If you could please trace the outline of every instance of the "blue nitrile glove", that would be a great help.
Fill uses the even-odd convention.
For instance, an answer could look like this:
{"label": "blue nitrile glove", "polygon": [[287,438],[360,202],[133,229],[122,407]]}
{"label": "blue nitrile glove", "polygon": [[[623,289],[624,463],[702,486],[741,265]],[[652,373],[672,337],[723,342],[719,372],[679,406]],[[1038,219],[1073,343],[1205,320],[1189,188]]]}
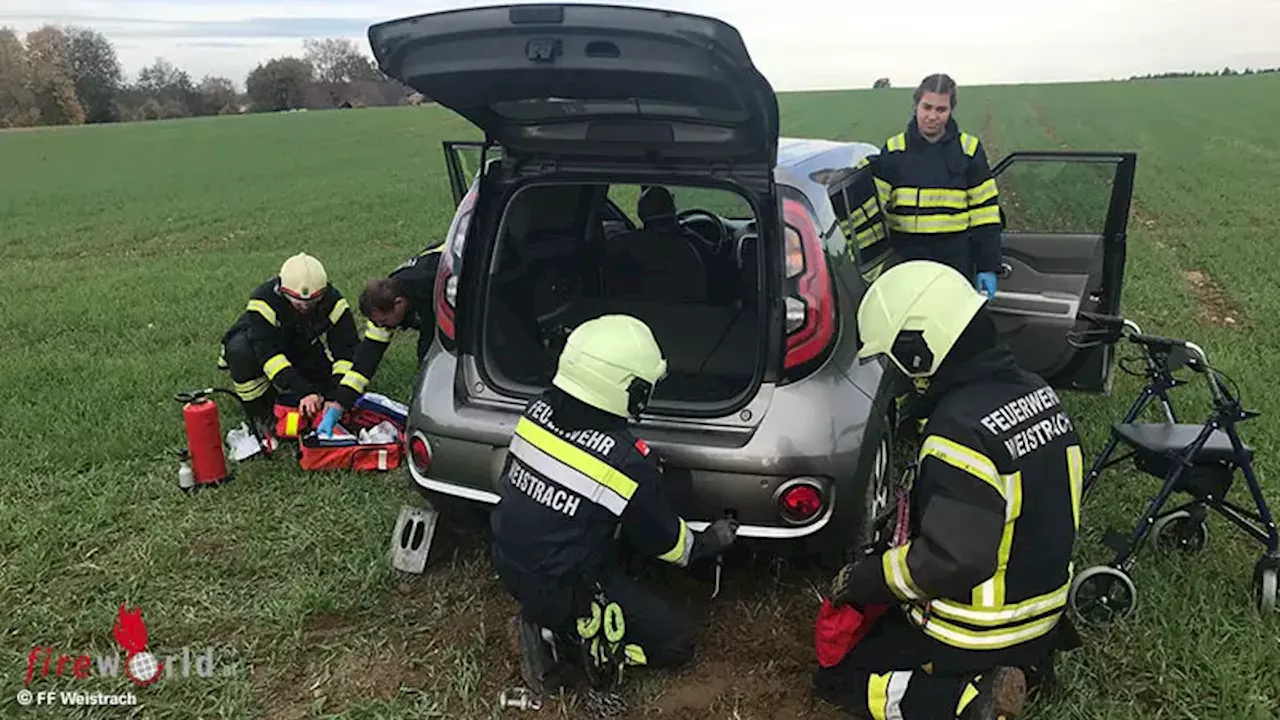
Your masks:
{"label": "blue nitrile glove", "polygon": [[342,409],[337,406],[330,406],[326,411],[324,416],[320,424],[317,429],[317,435],[320,437],[327,437],[332,436],[334,426],[338,421],[342,414]]}
{"label": "blue nitrile glove", "polygon": [[977,289],[991,299],[995,297],[997,286],[997,275],[993,272],[980,272],[977,276]]}

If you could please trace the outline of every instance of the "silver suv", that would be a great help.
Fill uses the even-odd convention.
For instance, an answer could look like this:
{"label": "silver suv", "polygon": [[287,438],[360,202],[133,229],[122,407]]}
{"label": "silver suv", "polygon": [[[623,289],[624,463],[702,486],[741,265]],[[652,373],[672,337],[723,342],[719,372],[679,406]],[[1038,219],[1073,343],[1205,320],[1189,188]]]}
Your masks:
{"label": "silver suv", "polygon": [[[859,364],[855,309],[866,288],[892,257],[872,177],[856,164],[878,151],[875,144],[780,138],[777,100],[734,28],[716,19],[633,7],[546,5],[465,9],[391,21],[370,27],[370,42],[381,70],[480,126],[486,141],[445,143],[445,157],[456,205],[436,283],[437,339],[422,360],[413,388],[408,438],[411,480],[426,496],[495,504],[495,485],[516,420],[526,403],[548,386],[562,342],[577,323],[608,312],[629,313],[648,322],[669,360],[669,375],[633,431],[665,456],[678,510],[697,529],[730,511],[741,521],[740,535],[812,553],[855,543],[891,498],[897,380],[882,363]],[[1116,314],[1121,297],[1127,220],[1136,158],[1130,153],[1015,152],[995,166],[1004,202],[1004,263],[999,293],[991,303],[1006,338],[1024,365],[1062,388],[1108,392],[1113,361],[1108,347],[1074,348],[1065,339],[1081,310]]]}

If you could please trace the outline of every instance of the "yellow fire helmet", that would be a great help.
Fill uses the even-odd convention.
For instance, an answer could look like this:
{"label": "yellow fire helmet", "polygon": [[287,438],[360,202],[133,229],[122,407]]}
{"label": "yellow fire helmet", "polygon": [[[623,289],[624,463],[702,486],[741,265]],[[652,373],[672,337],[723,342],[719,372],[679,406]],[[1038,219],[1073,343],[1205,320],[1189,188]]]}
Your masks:
{"label": "yellow fire helmet", "polygon": [[279,273],[281,291],[288,297],[301,301],[309,301],[317,299],[325,290],[328,284],[326,270],[319,260],[305,253],[300,253],[287,259],[283,264]]}
{"label": "yellow fire helmet", "polygon": [[889,269],[873,282],[859,305],[857,320],[862,346],[857,354],[865,360],[886,353],[892,362],[910,378],[925,378],[933,375],[986,300],[959,272],[949,266],[931,261],[906,261]]}
{"label": "yellow fire helmet", "polygon": [[666,376],[667,364],[650,328],[637,318],[625,315],[605,315],[582,323],[571,333],[559,358],[557,373],[552,381],[553,385],[588,405],[621,417],[638,417],[651,400],[653,391],[658,382]]}

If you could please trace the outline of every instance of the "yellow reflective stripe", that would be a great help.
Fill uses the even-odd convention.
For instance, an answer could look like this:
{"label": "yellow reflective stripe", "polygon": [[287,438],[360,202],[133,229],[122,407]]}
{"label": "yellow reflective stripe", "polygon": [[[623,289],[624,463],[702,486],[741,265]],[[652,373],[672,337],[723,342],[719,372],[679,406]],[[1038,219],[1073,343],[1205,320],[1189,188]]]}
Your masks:
{"label": "yellow reflective stripe", "polygon": [[931,601],[930,610],[939,617],[958,622],[989,627],[1017,624],[1033,617],[1065,607],[1070,587],[1069,581],[1055,590],[1012,605],[1005,605],[997,609],[984,609],[951,601],[947,599],[938,598]]}
{"label": "yellow reflective stripe", "polygon": [[998,206],[987,206],[969,211],[969,227],[977,227],[987,225],[996,225],[1000,224],[1000,210]]}
{"label": "yellow reflective stripe", "polygon": [[332,366],[332,374],[344,374],[352,369],[352,362],[348,360],[336,360]]}
{"label": "yellow reflective stripe", "polygon": [[283,354],[277,354],[268,359],[264,364],[264,370],[269,379],[274,380],[279,373],[292,365],[289,359]]}
{"label": "yellow reflective stripe", "polygon": [[340,298],[331,310],[328,316],[330,323],[336,325],[339,321],[345,312],[349,311],[349,302],[344,298]]}
{"label": "yellow reflective stripe", "polygon": [[261,377],[254,380],[243,382],[234,382],[234,389],[237,396],[242,400],[247,401],[251,401],[265,395],[269,388],[269,380],[265,377]]}
{"label": "yellow reflective stripe", "polygon": [[[955,713],[956,717],[960,717],[967,706],[978,696],[979,692],[973,683],[967,683],[959,702],[957,704]],[[980,674],[975,680],[981,678]]]}
{"label": "yellow reflective stripe", "polygon": [[922,445],[919,458],[922,462],[928,457],[935,457],[984,481],[1005,497],[1005,486],[993,462],[985,455],[946,438],[936,435],[930,435]]}
{"label": "yellow reflective stripe", "polygon": [[624,650],[627,665],[647,665],[647,658],[642,647],[634,644],[627,644]]}
{"label": "yellow reflective stripe", "polygon": [[891,591],[900,599],[906,601],[919,599],[924,595],[912,577],[907,564],[907,554],[912,544],[908,543],[891,549],[882,554],[882,565],[885,581]]}
{"label": "yellow reflective stripe", "polygon": [[353,370],[349,370],[344,376],[340,384],[349,387],[358,393],[364,393],[369,381],[367,377]]}
{"label": "yellow reflective stripe", "polygon": [[905,215],[889,213],[888,218],[890,228],[896,231],[921,234],[955,233],[967,231],[970,226],[968,210],[956,213],[929,215]]}
{"label": "yellow reflective stripe", "polygon": [[638,485],[634,480],[585,451],[562,439],[523,416],[517,423],[515,432],[536,448],[585,475],[592,480],[612,490],[625,500],[630,501]]}
{"label": "yellow reflective stripe", "polygon": [[692,550],[692,537],[684,520],[680,518],[677,538],[672,548],[658,557],[659,560],[683,567],[687,565]]}
{"label": "yellow reflective stripe", "polygon": [[906,137],[905,133],[901,133],[889,138],[886,143],[886,149],[890,152],[896,152],[906,150]]}
{"label": "yellow reflective stripe", "polygon": [[1002,628],[987,630],[976,630],[955,625],[939,618],[935,615],[931,615],[926,622],[922,612],[919,608],[914,608],[909,611],[910,618],[926,634],[949,645],[963,649],[982,650],[1002,649],[1041,637],[1053,629],[1061,617],[1061,612],[1028,624],[1009,628]]}
{"label": "yellow reflective stripe", "polygon": [[872,197],[863,203],[860,208],[865,218],[869,220],[872,217],[879,211],[878,197]]}
{"label": "yellow reflective stripe", "polygon": [[857,241],[857,248],[864,249],[880,240],[885,239],[886,235],[885,229],[880,225],[874,225],[868,229],[855,234]]}
{"label": "yellow reflective stripe", "polygon": [[1013,541],[1016,520],[1021,516],[1022,492],[1021,472],[1010,475],[1001,475],[1001,481],[1004,487],[1003,494],[1006,499],[1005,525],[1003,529],[1001,543],[998,549],[997,567],[992,577],[973,590],[973,602],[975,606],[992,608],[1004,606],[1008,561]]}
{"label": "yellow reflective stripe", "polygon": [[368,321],[365,332],[365,338],[378,342],[385,343],[389,343],[392,338],[392,330],[378,326],[372,321]]}
{"label": "yellow reflective stripe", "polygon": [[892,672],[883,674],[871,674],[868,683],[867,699],[868,707],[874,720],[886,720],[887,716],[888,694],[888,686]]}
{"label": "yellow reflective stripe", "polygon": [[296,436],[299,431],[300,413],[291,411],[286,416],[286,423],[285,434],[289,436]]}
{"label": "yellow reflective stripe", "polygon": [[942,188],[929,188],[899,187],[892,191],[892,201],[895,207],[948,208],[963,210],[969,206],[968,196],[965,190]]}
{"label": "yellow reflective stripe", "polygon": [[442,242],[424,251],[419,257],[425,257],[434,254],[442,252],[445,244]]}
{"label": "yellow reflective stripe", "polygon": [[989,179],[975,187],[968,189],[966,193],[968,204],[971,206],[979,206],[998,196],[998,188],[994,177]]}
{"label": "yellow reflective stripe", "polygon": [[874,180],[877,191],[877,198],[880,205],[888,205],[892,196],[893,186],[886,181],[876,177]]}
{"label": "yellow reflective stripe", "polygon": [[253,299],[248,302],[247,309],[249,311],[256,312],[264,318],[270,325],[278,327],[279,325],[275,310],[265,301],[258,299]]}
{"label": "yellow reflective stripe", "polygon": [[960,140],[962,148],[966,155],[971,157],[974,156],[978,148],[979,142],[977,137],[966,132],[962,132],[960,136]]}
{"label": "yellow reflective stripe", "polygon": [[1074,526],[1078,531],[1080,522],[1080,506],[1082,498],[1083,472],[1083,464],[1082,451],[1080,445],[1072,445],[1067,448],[1067,458],[1069,482],[1073,512]]}

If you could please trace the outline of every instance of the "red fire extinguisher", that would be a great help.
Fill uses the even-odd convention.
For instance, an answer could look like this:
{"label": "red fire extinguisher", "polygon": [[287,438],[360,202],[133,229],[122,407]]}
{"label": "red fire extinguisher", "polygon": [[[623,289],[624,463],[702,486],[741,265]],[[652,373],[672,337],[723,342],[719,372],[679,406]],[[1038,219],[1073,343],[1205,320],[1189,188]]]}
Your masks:
{"label": "red fire extinguisher", "polygon": [[217,405],[209,396],[215,389],[209,389],[178,394],[177,399],[183,403],[183,417],[195,488],[222,483],[229,475]]}

